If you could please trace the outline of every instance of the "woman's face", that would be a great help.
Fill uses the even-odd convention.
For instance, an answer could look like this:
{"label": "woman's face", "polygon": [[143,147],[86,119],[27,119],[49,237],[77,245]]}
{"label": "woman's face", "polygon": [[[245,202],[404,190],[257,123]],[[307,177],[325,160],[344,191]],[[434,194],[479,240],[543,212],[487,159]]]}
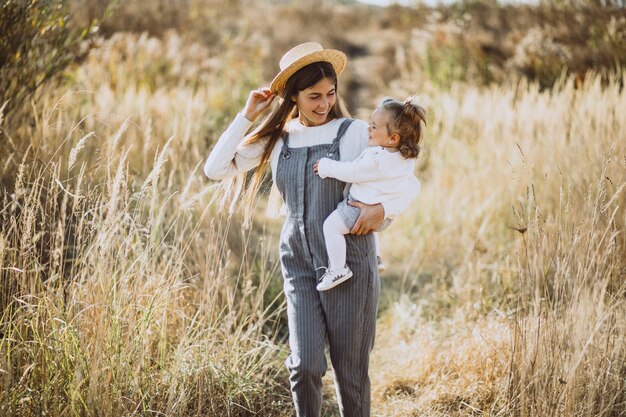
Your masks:
{"label": "woman's face", "polygon": [[329,121],[328,116],[331,109],[334,106],[336,98],[335,93],[335,83],[330,79],[324,78],[307,89],[301,91],[294,97],[291,98],[295,100],[299,113],[301,123],[306,126],[317,126],[322,125]]}

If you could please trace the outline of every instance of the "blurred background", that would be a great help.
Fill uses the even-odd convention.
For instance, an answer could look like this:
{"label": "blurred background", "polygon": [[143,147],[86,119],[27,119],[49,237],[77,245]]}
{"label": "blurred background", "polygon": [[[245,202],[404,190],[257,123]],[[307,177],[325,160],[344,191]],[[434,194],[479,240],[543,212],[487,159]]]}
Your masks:
{"label": "blurred background", "polygon": [[[248,228],[239,209],[230,214],[223,184],[207,180],[201,166],[218,138],[244,104],[250,90],[270,83],[286,50],[308,40],[345,52],[350,60],[337,88],[352,115],[367,120],[381,97],[418,95],[429,113],[423,152],[416,166],[423,190],[416,203],[380,236],[385,264],[376,341],[371,366],[373,416],[626,416],[626,111],[626,8],[623,0],[553,0],[528,3],[469,0],[454,2],[405,1],[135,0],[3,0],[0,15],[0,414],[8,416],[252,416],[293,416],[285,359],[288,354],[285,309],[276,240],[282,221],[265,215],[266,197],[258,199],[258,213]],[[324,416],[337,416],[331,369],[324,379]]]}

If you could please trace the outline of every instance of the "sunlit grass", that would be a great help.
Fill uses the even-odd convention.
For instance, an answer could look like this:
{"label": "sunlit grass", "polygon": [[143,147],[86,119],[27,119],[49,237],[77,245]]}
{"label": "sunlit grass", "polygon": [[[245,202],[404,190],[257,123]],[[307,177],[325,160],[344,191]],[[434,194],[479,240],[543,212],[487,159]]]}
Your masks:
{"label": "sunlit grass", "polygon": [[[31,110],[33,123],[3,137],[15,151],[0,156],[2,185],[0,220],[1,337],[0,342],[0,415],[160,415],[183,416],[292,415],[287,378],[284,305],[276,248],[277,223],[258,215],[251,230],[241,229],[240,212],[230,217],[220,203],[218,188],[202,176],[200,167],[213,142],[242,105],[249,87],[260,82],[258,44],[224,53],[217,61],[233,70],[222,72],[199,45],[186,45],[170,33],[179,54],[164,55],[162,42],[143,36],[121,35],[107,42],[67,79],[69,89],[49,90]],[[447,91],[428,91],[430,116],[424,154],[417,167],[423,191],[415,205],[380,236],[388,270],[383,276],[383,299],[371,369],[374,414],[382,416],[547,415],[614,416],[624,409],[626,347],[625,262],[626,144],[626,96],[621,78],[605,84],[592,74],[581,85],[569,78],[548,92],[526,82],[483,88],[457,84]],[[414,93],[415,81],[409,75],[383,94],[401,97]],[[178,65],[180,57],[205,78],[198,84]],[[154,61],[161,62],[162,71],[142,76]]]}
{"label": "sunlit grass", "polygon": [[[91,415],[104,416],[164,414],[169,415],[285,415],[290,398],[283,363],[287,353],[281,343],[283,300],[275,288],[279,275],[271,244],[256,239],[258,231],[240,231],[240,221],[223,212],[216,189],[202,176],[199,167],[210,140],[199,133],[206,110],[204,105],[222,94],[239,94],[224,83],[205,87],[201,91],[165,85],[154,91],[143,85],[115,87],[101,78],[93,90],[51,91],[34,110],[34,128],[25,134],[30,146],[13,141],[17,153],[4,160],[4,177],[13,166],[17,171],[16,179],[2,193],[0,264],[2,272],[2,339],[0,343],[1,410],[3,415]],[[88,61],[76,74],[76,85],[90,77],[88,69],[99,65]],[[222,107],[210,116],[214,123],[229,111]],[[134,73],[120,62],[117,71]]]}
{"label": "sunlit grass", "polygon": [[[385,393],[399,384],[410,388],[397,390],[405,405],[406,415],[417,408],[426,415],[472,415],[477,412],[493,415],[609,415],[624,407],[625,305],[623,298],[626,287],[624,267],[626,210],[626,120],[617,109],[626,104],[626,96],[619,78],[605,86],[593,76],[577,86],[571,78],[547,92],[527,83],[481,89],[465,85],[431,95],[432,118],[425,155],[421,162],[422,194],[413,209],[381,236],[384,256],[392,267],[386,283],[394,292],[414,293],[411,321],[415,321],[415,333],[406,343],[404,360],[412,365],[398,367],[383,384]],[[424,358],[435,354],[438,360],[454,360],[455,355],[475,345],[475,339],[459,340],[450,335],[439,341],[441,330],[433,330],[428,318],[449,328],[451,317],[454,331],[462,335],[475,326],[506,326],[483,340],[483,353],[489,355],[493,335],[504,332],[506,336],[490,365],[482,365],[483,355],[469,355],[464,365],[472,383],[462,390],[430,398],[432,390],[447,391],[454,386],[436,379],[426,382],[415,376],[438,361]],[[404,308],[390,308],[383,320],[397,321],[401,310],[407,310],[406,298]],[[441,373],[460,365],[455,363],[443,366]],[[486,373],[500,377],[493,383]],[[469,394],[479,385],[482,392]],[[377,351],[381,361],[387,352]],[[386,360],[384,370],[392,369]]]}

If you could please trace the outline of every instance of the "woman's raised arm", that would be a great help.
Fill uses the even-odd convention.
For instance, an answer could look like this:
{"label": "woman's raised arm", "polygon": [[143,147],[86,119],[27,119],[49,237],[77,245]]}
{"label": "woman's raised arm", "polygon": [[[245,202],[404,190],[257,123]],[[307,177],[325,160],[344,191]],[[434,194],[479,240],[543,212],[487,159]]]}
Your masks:
{"label": "woman's raised arm", "polygon": [[276,96],[266,88],[261,88],[250,92],[244,109],[235,118],[231,124],[220,137],[207,159],[204,166],[204,172],[207,177],[216,180],[232,177],[240,173],[245,172],[259,165],[264,148],[264,144],[260,142],[253,144],[245,144],[246,134],[254,122],[270,105]]}

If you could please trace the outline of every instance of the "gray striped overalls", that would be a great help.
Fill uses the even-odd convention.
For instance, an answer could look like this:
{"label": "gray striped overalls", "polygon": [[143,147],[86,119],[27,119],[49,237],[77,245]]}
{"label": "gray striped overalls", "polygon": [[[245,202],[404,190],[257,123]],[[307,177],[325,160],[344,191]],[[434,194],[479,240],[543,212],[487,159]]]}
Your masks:
{"label": "gray striped overalls", "polygon": [[374,343],[375,325],[380,289],[380,284],[376,262],[373,235],[346,235],[347,262],[355,276],[330,291],[318,292],[315,286],[324,271],[315,269],[328,265],[322,228],[325,219],[343,199],[344,182],[331,178],[322,179],[314,173],[313,164],[323,157],[339,160],[339,142],[352,120],[345,119],[332,143],[299,148],[290,148],[288,134],[283,137],[284,143],[276,170],[276,184],[286,205],[288,213],[280,236],[280,255],[287,306],[290,352],[286,364],[290,372],[291,389],[298,417],[320,417],[322,397],[322,379],[327,367],[324,349],[327,336],[331,361],[335,374],[335,383],[341,417],[366,417],[370,415],[370,382],[368,374],[369,355]]}

